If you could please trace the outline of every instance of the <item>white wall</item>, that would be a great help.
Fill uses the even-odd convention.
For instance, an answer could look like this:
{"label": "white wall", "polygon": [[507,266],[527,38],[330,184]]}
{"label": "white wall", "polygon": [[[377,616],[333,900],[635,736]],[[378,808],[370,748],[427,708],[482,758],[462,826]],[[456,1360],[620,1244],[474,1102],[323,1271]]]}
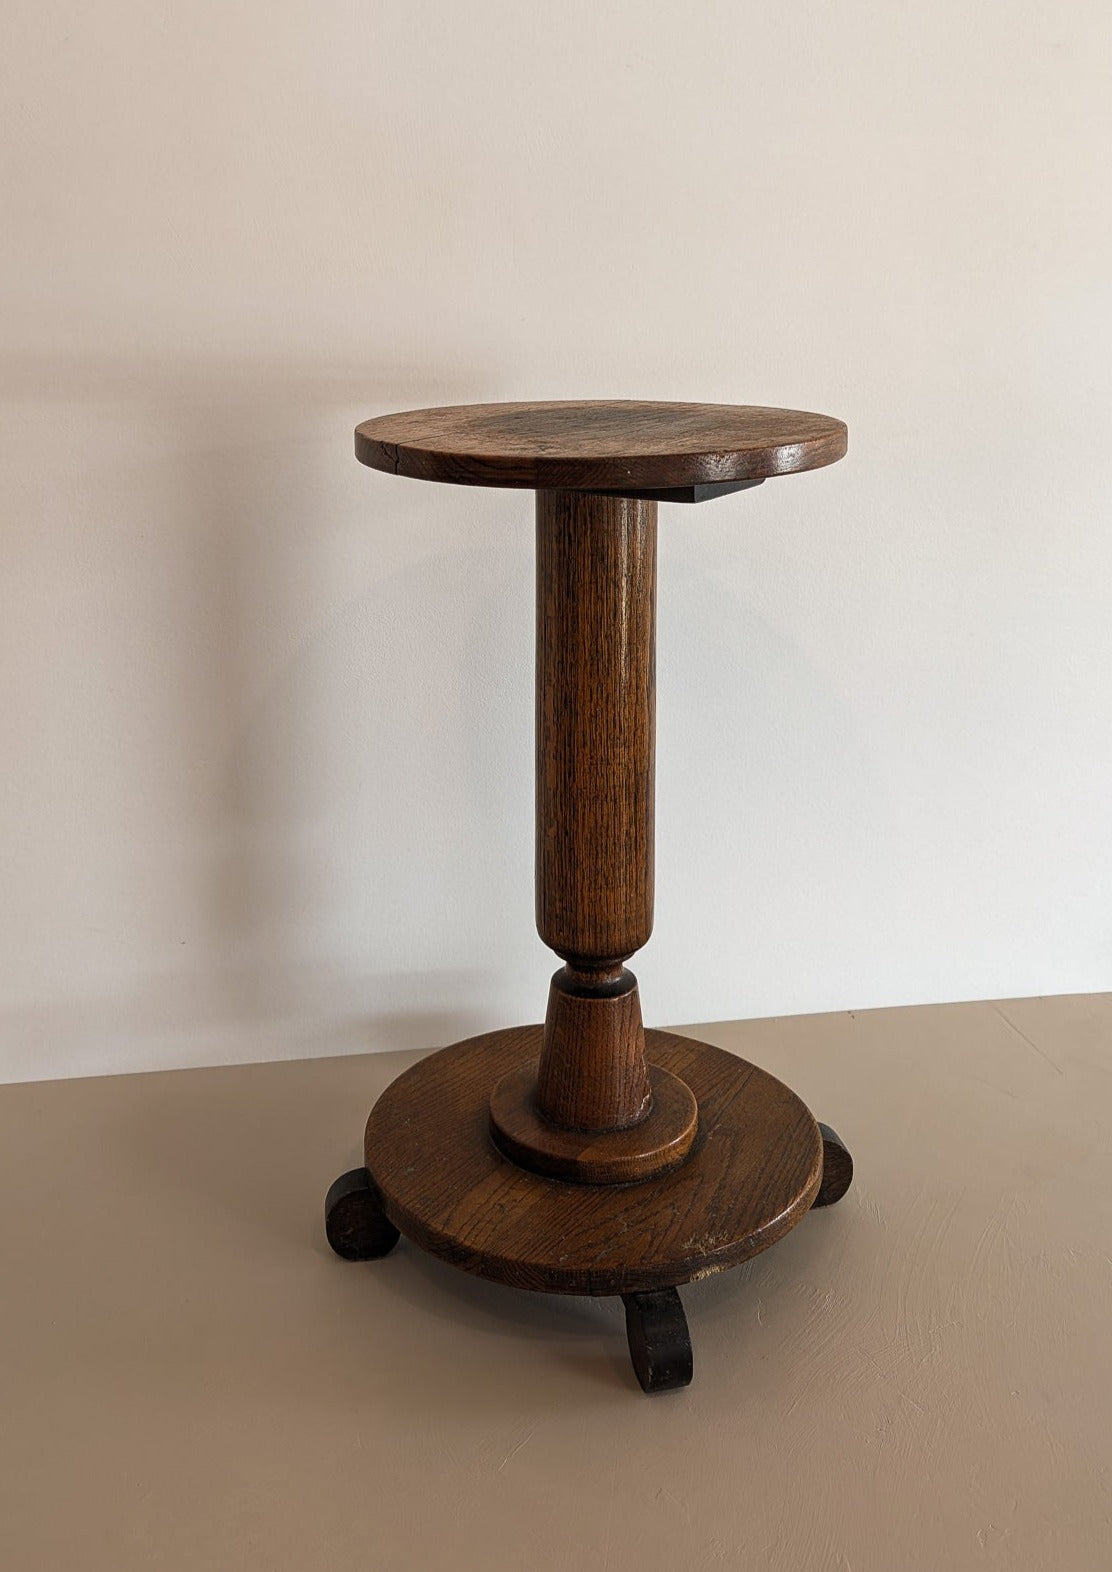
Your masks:
{"label": "white wall", "polygon": [[1105,0],[759,5],[740,0],[530,6],[514,0],[155,5],[8,0],[0,69],[3,145],[0,665],[0,1075],[12,1078],[443,1042],[483,1026],[539,1018],[552,961],[531,927],[531,497],[421,485],[361,470],[350,453],[355,421],[392,408],[479,399],[596,396],[706,399],[806,406],[847,419],[851,454],[840,466],[661,518],[657,934],[635,963],[648,1018],[661,1022],[1112,986],[1112,181],[1112,13]]}

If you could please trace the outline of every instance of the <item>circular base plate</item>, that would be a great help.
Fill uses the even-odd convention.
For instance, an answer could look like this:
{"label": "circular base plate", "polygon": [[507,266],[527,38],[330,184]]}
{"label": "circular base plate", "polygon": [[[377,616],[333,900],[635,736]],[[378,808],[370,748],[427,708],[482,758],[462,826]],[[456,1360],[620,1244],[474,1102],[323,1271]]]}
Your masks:
{"label": "circular base plate", "polygon": [[646,1032],[646,1056],[688,1084],[699,1103],[699,1130],[688,1160],[665,1175],[628,1185],[585,1185],[538,1175],[515,1166],[494,1145],[487,1126],[490,1092],[497,1079],[540,1052],[543,1028],[539,1025],[486,1033],[429,1056],[400,1076],[382,1095],[368,1118],[364,1154],[390,1221],[418,1246],[469,1272],[520,1288],[590,1295],[639,1292],[682,1283],[743,1262],[781,1238],[806,1214],[817,1194],[822,1174],[822,1141],[816,1122],[798,1096],[771,1075],[723,1050],[666,1032]]}

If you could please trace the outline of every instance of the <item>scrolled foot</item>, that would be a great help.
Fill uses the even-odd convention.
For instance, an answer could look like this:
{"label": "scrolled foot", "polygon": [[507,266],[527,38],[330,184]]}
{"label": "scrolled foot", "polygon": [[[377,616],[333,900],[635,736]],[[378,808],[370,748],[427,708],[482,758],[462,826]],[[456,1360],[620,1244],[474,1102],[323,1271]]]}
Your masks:
{"label": "scrolled foot", "polygon": [[325,1226],[328,1242],[335,1253],[347,1260],[363,1261],[383,1257],[393,1249],[400,1237],[398,1230],[390,1223],[383,1210],[378,1193],[366,1168],[358,1168],[341,1175],[329,1188],[325,1202]]}
{"label": "scrolled foot", "polygon": [[622,1295],[625,1310],[628,1342],[633,1367],[642,1389],[647,1393],[683,1388],[691,1382],[693,1370],[692,1345],[683,1307],[675,1287],[660,1290]]}
{"label": "scrolled foot", "polygon": [[831,1127],[820,1122],[819,1127],[823,1142],[823,1174],[818,1194],[813,1204],[814,1207],[826,1206],[837,1202],[845,1195],[852,1181],[854,1168],[852,1156],[843,1141]]}

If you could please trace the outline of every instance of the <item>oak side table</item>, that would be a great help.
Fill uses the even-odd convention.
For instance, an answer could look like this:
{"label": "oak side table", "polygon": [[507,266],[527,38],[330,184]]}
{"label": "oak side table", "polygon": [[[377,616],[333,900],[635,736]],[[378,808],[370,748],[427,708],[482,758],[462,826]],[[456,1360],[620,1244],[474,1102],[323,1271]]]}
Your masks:
{"label": "oak side table", "polygon": [[840,1200],[853,1177],[850,1153],[789,1088],[761,1069],[710,1045],[643,1026],[636,978],[623,965],[650,937],[653,915],[656,539],[658,502],[698,503],[836,461],[847,451],[846,426],[823,415],[771,408],[652,402],[552,402],[463,406],[399,413],[367,421],[356,430],[356,457],[372,468],[428,481],[530,489],[536,492],[536,908],[538,933],[564,963],[551,980],[545,1023],[489,1032],[433,1053],[401,1075],[376,1102],[365,1128],[365,1164],[334,1182],[324,1203],[327,1238],[338,1255],[358,1261],[386,1255],[401,1235],[463,1270],[519,1288],[556,1293],[623,1296],[633,1368],[645,1392],[681,1387],[692,1379],[692,1346],[676,1286],[743,1262],[779,1240],[813,1207]]}

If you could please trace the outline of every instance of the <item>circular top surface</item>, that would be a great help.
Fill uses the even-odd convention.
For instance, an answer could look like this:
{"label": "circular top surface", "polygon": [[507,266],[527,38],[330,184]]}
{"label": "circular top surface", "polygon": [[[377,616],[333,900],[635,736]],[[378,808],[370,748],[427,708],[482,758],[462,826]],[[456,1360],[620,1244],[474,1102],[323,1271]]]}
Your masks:
{"label": "circular top surface", "polygon": [[368,466],[414,478],[472,485],[596,491],[641,489],[655,490],[757,479],[820,467],[843,457],[848,443],[845,423],[820,414],[756,406],[628,401],[469,404],[391,414],[365,422],[356,428],[356,456]]}

